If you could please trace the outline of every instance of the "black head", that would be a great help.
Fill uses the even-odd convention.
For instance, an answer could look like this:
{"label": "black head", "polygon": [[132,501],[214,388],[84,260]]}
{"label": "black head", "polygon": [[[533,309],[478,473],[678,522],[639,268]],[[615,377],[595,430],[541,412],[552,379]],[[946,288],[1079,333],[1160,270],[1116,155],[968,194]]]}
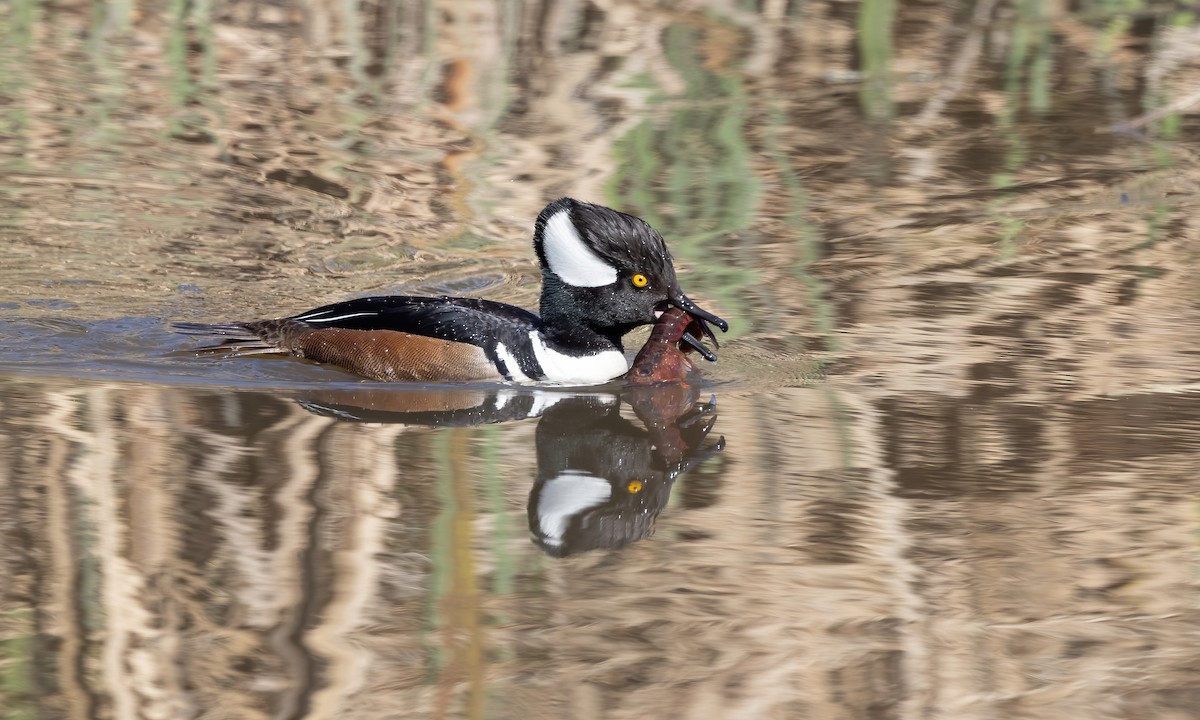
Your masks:
{"label": "black head", "polygon": [[728,326],[724,321],[694,305],[679,288],[671,256],[661,236],[642,219],[607,208],[564,197],[548,205],[540,214],[535,225],[534,246],[541,264],[544,283],[541,302],[541,314],[550,331],[568,332],[570,328],[584,327],[619,345],[620,337],[637,326],[653,323],[660,312],[672,304],[725,330]]}

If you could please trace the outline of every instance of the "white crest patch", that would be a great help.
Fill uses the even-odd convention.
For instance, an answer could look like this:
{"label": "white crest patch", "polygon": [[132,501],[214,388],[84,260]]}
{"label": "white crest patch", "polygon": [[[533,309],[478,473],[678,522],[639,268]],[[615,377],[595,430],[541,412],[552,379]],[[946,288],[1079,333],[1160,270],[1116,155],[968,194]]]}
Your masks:
{"label": "white crest patch", "polygon": [[563,544],[563,536],[572,517],[579,513],[602,504],[611,497],[612,491],[610,483],[606,480],[574,470],[567,470],[562,474],[547,481],[539,491],[538,512],[539,527],[548,545],[557,546]]}
{"label": "white crest patch", "polygon": [[564,209],[551,216],[545,225],[543,233],[543,251],[552,272],[569,285],[580,287],[598,287],[614,283],[618,276],[617,270],[603,260],[585,244],[571,220],[568,210]]}
{"label": "white crest patch", "polygon": [[577,385],[592,385],[606,382],[626,373],[630,367],[628,361],[621,351],[614,349],[584,356],[575,356],[562,353],[548,346],[537,331],[531,331],[530,336],[533,352],[544,374],[542,382]]}

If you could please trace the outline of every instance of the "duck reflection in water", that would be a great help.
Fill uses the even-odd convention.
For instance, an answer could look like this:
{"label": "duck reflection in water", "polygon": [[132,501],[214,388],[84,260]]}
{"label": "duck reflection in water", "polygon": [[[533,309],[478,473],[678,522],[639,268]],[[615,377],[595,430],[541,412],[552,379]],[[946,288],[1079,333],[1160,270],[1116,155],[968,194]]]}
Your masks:
{"label": "duck reflection in water", "polygon": [[[708,439],[717,419],[715,398],[699,403],[698,375],[687,354],[695,344],[680,340],[683,332],[697,337],[702,328],[679,310],[661,319],[619,390],[593,391],[583,394],[551,390],[522,391],[507,387],[469,388],[430,392],[344,391],[311,396],[298,401],[311,412],[347,420],[445,426],[465,426],[541,417],[536,432],[537,473],[528,503],[528,519],[533,541],[550,556],[561,557],[590,550],[618,548],[650,536],[658,515],[666,506],[676,479],[724,448],[724,438]],[[622,403],[631,407],[638,424],[621,415]]]}
{"label": "duck reflection in water", "polygon": [[644,427],[640,428],[613,412],[583,415],[555,405],[542,418],[537,431],[538,473],[528,504],[529,525],[535,541],[546,553],[558,557],[594,549],[620,547],[651,535],[657,515],[665,508],[676,477],[723,448],[724,438],[706,446],[706,440],[716,422],[715,398],[698,405],[697,370],[688,355],[693,350],[712,356],[699,342],[704,327],[681,310],[673,309],[662,315],[627,375],[622,399],[629,404]]}
{"label": "duck reflection in water", "polygon": [[[640,388],[623,393],[622,400],[629,401],[644,428],[620,416],[616,403],[606,406],[599,398],[575,398],[546,410],[536,432],[538,472],[528,503],[528,520],[534,542],[549,555],[560,557],[590,550],[618,548],[650,536],[659,513],[666,507],[676,478],[724,448],[724,438],[705,443],[716,421],[715,402],[696,403],[693,393],[683,413],[663,415],[661,409],[678,405],[678,396],[666,402],[650,393],[648,388]],[[654,389],[676,396],[671,390]]]}

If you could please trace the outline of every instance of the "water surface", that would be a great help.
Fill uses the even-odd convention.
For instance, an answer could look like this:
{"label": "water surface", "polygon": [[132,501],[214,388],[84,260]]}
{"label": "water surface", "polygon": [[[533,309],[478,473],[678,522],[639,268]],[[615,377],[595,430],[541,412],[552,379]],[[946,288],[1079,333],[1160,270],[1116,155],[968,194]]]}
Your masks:
{"label": "water surface", "polygon": [[[1197,18],[1172,3],[850,3],[415,2],[262,4],[171,3],[163,8],[15,0],[0,13],[0,718],[529,718],[1200,718],[1200,294],[1197,290]],[[272,318],[369,293],[457,293],[536,307],[539,278],[529,239],[539,209],[566,194],[642,215],[667,237],[687,292],[733,325],[701,388],[633,394],[616,385],[573,391],[486,386],[385,386],[293,360],[195,358],[168,322]]]}

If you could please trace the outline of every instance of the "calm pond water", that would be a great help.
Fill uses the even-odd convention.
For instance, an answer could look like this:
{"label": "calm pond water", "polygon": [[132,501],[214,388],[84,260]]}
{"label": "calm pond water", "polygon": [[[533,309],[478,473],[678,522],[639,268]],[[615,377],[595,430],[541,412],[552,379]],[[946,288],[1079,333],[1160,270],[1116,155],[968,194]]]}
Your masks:
{"label": "calm pond water", "polygon": [[[633,2],[622,0],[85,3],[8,0],[0,19],[0,718],[1054,718],[1200,719],[1200,115],[1200,19],[1176,2]],[[529,244],[533,219],[545,202],[567,194],[644,216],[669,240],[689,294],[733,324],[697,392],[545,391],[489,386],[384,386],[297,361],[196,358],[167,324],[275,317],[364,294],[455,293],[536,306],[539,273]]]}

